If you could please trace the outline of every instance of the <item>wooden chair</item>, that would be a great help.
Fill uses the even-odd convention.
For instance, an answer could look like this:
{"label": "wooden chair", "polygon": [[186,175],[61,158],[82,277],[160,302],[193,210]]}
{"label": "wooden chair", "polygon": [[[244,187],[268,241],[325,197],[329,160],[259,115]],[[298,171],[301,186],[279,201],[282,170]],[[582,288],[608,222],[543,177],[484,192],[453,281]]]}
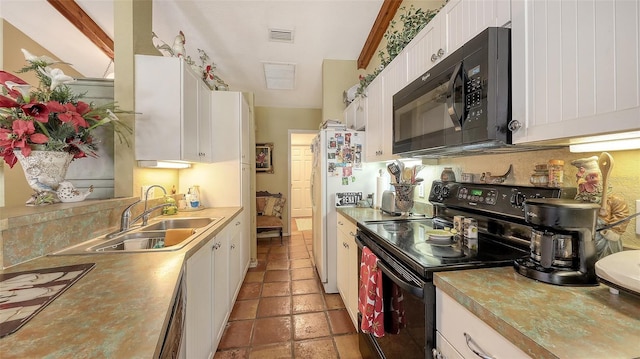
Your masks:
{"label": "wooden chair", "polygon": [[272,194],[267,191],[258,191],[256,194],[256,204],[257,214],[256,227],[257,233],[276,231],[279,231],[279,234],[282,245],[283,243],[283,229],[282,214],[286,200],[281,193]]}

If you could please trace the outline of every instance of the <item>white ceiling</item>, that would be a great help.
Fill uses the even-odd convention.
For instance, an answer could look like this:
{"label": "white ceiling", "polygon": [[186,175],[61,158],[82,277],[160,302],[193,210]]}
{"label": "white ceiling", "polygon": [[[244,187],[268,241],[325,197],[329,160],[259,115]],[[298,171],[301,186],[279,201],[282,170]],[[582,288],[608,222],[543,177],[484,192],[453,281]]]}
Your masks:
{"label": "white ceiling", "polygon": [[[163,42],[170,44],[181,29],[186,36],[186,53],[199,63],[198,48],[203,49],[217,65],[217,74],[229,84],[231,90],[254,92],[257,106],[300,108],[322,108],[322,59],[356,60],[359,55],[382,4],[383,0],[293,0],[287,1],[265,0],[153,0],[153,30]],[[114,70],[108,58],[68,22],[45,0],[0,0],[0,15],[62,60],[71,63],[79,72],[88,77],[101,77]],[[266,90],[262,62],[291,63],[296,65],[295,90]],[[113,38],[113,0],[75,0],[83,9],[107,34]],[[294,43],[268,41],[268,28],[294,30]]]}

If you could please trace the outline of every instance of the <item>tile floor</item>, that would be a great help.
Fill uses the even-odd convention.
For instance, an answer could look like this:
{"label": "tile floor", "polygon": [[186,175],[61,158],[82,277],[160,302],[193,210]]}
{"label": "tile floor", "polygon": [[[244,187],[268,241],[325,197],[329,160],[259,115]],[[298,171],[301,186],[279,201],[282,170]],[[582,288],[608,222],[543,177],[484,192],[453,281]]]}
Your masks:
{"label": "tile floor", "polygon": [[279,238],[267,239],[258,239],[257,250],[258,266],[249,269],[231,314],[226,328],[215,355],[215,359],[240,358],[258,358],[262,359],[285,358],[360,359],[357,334],[339,294],[325,294],[310,258],[312,231],[297,231],[295,220],[291,220],[291,236],[284,238],[284,244],[280,244]]}

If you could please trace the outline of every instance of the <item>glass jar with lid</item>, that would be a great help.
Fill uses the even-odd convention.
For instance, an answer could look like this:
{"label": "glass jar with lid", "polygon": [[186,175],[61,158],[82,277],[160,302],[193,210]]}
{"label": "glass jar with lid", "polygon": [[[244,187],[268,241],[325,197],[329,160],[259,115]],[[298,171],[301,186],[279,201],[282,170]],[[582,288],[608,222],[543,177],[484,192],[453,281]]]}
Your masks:
{"label": "glass jar with lid", "polygon": [[563,185],[564,171],[564,160],[553,159],[548,161],[548,187],[560,187]]}

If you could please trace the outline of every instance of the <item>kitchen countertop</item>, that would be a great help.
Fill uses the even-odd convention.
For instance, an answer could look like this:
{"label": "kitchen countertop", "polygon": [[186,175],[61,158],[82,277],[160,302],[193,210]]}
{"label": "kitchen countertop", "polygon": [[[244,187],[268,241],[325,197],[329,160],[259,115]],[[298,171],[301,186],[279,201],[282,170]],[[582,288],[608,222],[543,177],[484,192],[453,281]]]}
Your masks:
{"label": "kitchen countertop", "polygon": [[2,359],[17,358],[62,358],[77,357],[146,358],[157,357],[161,348],[161,340],[166,330],[175,292],[182,272],[184,261],[206,243],[203,239],[215,234],[228,224],[241,211],[240,207],[206,209],[196,212],[181,212],[174,216],[161,216],[153,219],[164,219],[180,217],[225,217],[180,250],[148,253],[135,253],[64,255],[40,257],[4,270],[0,273],[7,273],[85,263],[96,263],[95,267],[16,332],[0,340],[0,351]]}
{"label": "kitchen countertop", "polygon": [[[534,358],[608,358],[640,358],[640,298],[622,292],[618,295],[610,294],[608,286],[573,287],[559,286],[539,282],[516,273],[512,267],[439,272],[434,275],[434,284],[514,344]],[[355,223],[376,220],[400,219],[370,208],[349,208],[337,209]]]}
{"label": "kitchen countertop", "polygon": [[[337,208],[337,213],[342,213],[355,222],[375,221],[386,220],[396,220],[406,218],[406,217],[390,215],[385,213],[378,209],[369,208],[347,207],[343,207],[341,208]],[[411,218],[417,218],[416,216]]]}
{"label": "kitchen countertop", "polygon": [[434,284],[533,358],[640,358],[640,298],[622,292],[618,295],[611,294],[607,286],[576,287],[558,286],[536,281],[516,273],[512,267],[493,268],[435,273]]}

